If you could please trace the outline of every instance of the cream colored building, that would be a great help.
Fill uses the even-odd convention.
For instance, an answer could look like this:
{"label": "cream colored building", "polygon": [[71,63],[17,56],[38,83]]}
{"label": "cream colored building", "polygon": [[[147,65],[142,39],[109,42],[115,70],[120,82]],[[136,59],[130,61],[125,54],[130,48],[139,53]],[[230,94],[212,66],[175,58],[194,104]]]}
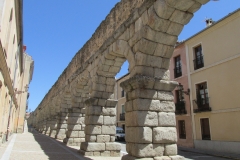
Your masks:
{"label": "cream colored building", "polygon": [[188,88],[190,88],[190,100],[192,108],[193,134],[194,144],[196,148],[226,152],[239,153],[240,149],[240,100],[239,102],[240,94],[240,74],[239,70],[240,66],[240,8],[225,17],[209,26],[205,29],[186,40],[185,43],[187,57],[188,79],[189,84]]}
{"label": "cream colored building", "polygon": [[117,121],[117,122],[116,126],[121,127],[124,129],[125,129],[125,107],[126,97],[126,93],[120,85],[120,83],[128,79],[129,79],[129,74],[127,74],[123,76],[116,80],[114,91],[114,96],[117,101],[118,99],[117,108],[116,106],[117,112],[117,117],[116,115]]}
{"label": "cream colored building", "polygon": [[28,57],[25,53],[24,55],[23,42],[22,13],[22,0],[0,0],[0,144],[5,141],[6,141],[7,137],[11,135],[11,133],[19,131],[20,133],[23,129],[22,128],[24,121],[22,117],[24,117],[26,105],[23,103],[27,100],[26,98],[29,81],[29,77],[31,77],[32,71],[29,70],[29,62]]}

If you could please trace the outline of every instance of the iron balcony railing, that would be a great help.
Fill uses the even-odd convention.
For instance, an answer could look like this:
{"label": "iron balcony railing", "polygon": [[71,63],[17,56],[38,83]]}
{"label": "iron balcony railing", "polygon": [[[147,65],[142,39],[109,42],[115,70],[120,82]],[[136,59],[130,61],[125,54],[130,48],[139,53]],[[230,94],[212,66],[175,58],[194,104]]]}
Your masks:
{"label": "iron balcony railing", "polygon": [[203,98],[199,98],[193,101],[195,102],[194,109],[194,113],[200,112],[204,112],[211,111],[211,106],[210,108],[209,101],[210,97],[207,97]]}
{"label": "iron balcony railing", "polygon": [[185,102],[184,101],[180,101],[176,103],[175,102],[176,111],[175,109],[175,114],[178,115],[183,114],[187,114],[186,107],[185,106]]}
{"label": "iron balcony railing", "polygon": [[174,77],[176,78],[182,76],[182,70],[181,66],[176,66],[174,69]]}
{"label": "iron balcony railing", "polygon": [[200,68],[204,67],[204,62],[203,55],[199,56],[198,55],[194,61],[193,59],[194,63],[194,70],[196,70]]}
{"label": "iron balcony railing", "polygon": [[125,113],[121,113],[120,116],[120,121],[125,121]]}

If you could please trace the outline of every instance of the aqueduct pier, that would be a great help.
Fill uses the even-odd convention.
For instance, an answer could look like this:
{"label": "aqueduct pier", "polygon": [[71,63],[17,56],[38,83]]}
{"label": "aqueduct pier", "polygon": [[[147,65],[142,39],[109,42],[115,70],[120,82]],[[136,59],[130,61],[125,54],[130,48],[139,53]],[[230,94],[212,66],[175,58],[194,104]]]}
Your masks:
{"label": "aqueduct pier", "polygon": [[129,68],[130,78],[122,83],[121,86],[127,92],[126,113],[126,146],[128,154],[122,157],[123,160],[144,159],[150,160],[171,159],[183,159],[183,157],[177,155],[177,135],[176,130],[174,97],[171,91],[176,87],[177,83],[169,80],[169,60],[173,52],[176,41],[185,24],[189,22],[198,9],[210,0],[123,0],[114,7],[106,18],[97,29],[89,41],[76,54],[37,108],[28,121],[41,132],[54,138],[61,139],[68,145],[75,145],[80,146],[80,152],[85,155],[90,156],[120,156],[120,152],[121,146],[115,142],[116,105],[117,101],[112,98],[115,81],[115,76],[119,71],[124,61],[128,60],[129,64]]}

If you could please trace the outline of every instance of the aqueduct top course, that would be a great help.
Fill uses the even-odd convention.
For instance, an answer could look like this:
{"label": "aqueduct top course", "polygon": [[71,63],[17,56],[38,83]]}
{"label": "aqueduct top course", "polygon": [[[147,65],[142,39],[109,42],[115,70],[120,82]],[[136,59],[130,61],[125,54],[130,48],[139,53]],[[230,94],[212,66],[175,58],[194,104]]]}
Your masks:
{"label": "aqueduct top course", "polygon": [[34,112],[34,116],[31,117],[33,125],[41,131],[59,139],[64,139],[64,142],[70,145],[81,145],[81,152],[86,155],[119,156],[120,150],[120,146],[114,143],[116,116],[116,111],[115,106],[117,101],[112,98],[115,81],[115,76],[119,71],[124,61],[128,59],[129,67],[130,79],[125,81],[121,85],[127,93],[126,112],[126,138],[128,155],[121,159],[134,159],[134,157],[142,158],[146,157],[151,159],[166,156],[177,159],[182,159],[177,154],[176,139],[177,141],[173,96],[171,92],[178,83],[169,81],[169,60],[172,55],[175,44],[178,36],[182,30],[184,25],[188,23],[193,16],[193,13],[210,0],[123,0],[114,7],[106,18],[100,25],[95,32],[92,37],[74,57],[68,66]]}

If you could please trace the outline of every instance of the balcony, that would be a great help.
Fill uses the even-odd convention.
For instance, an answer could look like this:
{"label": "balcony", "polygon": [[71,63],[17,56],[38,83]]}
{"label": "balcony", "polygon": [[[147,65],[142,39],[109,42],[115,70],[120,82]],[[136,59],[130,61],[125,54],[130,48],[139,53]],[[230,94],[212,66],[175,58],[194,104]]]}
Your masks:
{"label": "balcony", "polygon": [[194,113],[202,112],[206,112],[211,111],[211,106],[210,108],[209,101],[210,97],[205,97],[207,98],[202,99],[204,98],[198,98],[200,99],[192,100],[195,102],[193,108]]}
{"label": "balcony", "polygon": [[125,113],[121,113],[120,116],[120,121],[125,121]]}
{"label": "balcony", "polygon": [[176,66],[174,69],[174,77],[176,78],[182,76],[182,71],[181,66]]}
{"label": "balcony", "polygon": [[185,102],[184,101],[180,101],[176,103],[175,104],[176,109],[175,112],[176,115],[187,114],[187,112],[185,106]]}
{"label": "balcony", "polygon": [[200,68],[204,67],[204,64],[203,55],[199,56],[198,55],[194,61],[193,59],[194,63],[194,70],[200,69]]}

